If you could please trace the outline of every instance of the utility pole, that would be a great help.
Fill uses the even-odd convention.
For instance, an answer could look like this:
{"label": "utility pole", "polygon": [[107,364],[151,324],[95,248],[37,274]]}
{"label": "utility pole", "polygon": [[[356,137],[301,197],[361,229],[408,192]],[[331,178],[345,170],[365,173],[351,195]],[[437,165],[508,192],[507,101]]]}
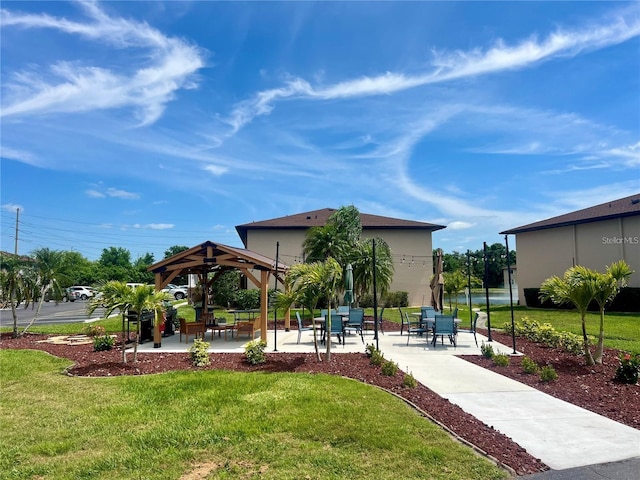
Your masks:
{"label": "utility pole", "polygon": [[18,207],[16,210],[16,215],[15,236],[15,242],[14,253],[17,258],[18,252],[18,244],[19,224],[19,213],[20,209]]}

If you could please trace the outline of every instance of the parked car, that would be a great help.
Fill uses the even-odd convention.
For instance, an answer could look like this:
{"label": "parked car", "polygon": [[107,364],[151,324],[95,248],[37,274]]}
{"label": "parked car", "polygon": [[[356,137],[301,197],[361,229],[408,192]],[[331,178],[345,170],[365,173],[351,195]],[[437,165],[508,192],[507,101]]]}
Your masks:
{"label": "parked car", "polygon": [[177,300],[181,300],[187,297],[188,290],[186,286],[178,286],[174,284],[169,284],[161,291],[168,293],[173,296]]}
{"label": "parked car", "polygon": [[72,301],[79,300],[86,300],[91,297],[95,296],[95,291],[92,287],[84,286],[72,286],[67,289],[69,301],[74,302]]}

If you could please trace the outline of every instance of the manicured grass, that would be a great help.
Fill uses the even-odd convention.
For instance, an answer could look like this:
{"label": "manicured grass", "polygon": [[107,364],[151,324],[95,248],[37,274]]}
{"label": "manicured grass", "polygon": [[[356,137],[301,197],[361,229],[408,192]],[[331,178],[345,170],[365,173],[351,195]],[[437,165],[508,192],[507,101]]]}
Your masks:
{"label": "manicured grass", "polygon": [[[605,339],[605,347],[617,349],[634,353],[640,353],[640,315],[636,313],[605,312],[605,321],[604,325]],[[530,309],[524,307],[514,307],[514,318],[516,322],[525,316],[542,323],[550,323],[557,331],[567,331],[575,334],[582,335],[580,314],[575,311],[565,310]],[[511,323],[510,306],[490,307],[492,328],[501,329],[505,322]],[[598,312],[588,312],[586,319],[587,334],[596,338],[599,334],[600,316]]]}
{"label": "manicured grass", "polygon": [[92,479],[175,479],[199,467],[206,473],[198,478],[333,479],[342,478],[394,479],[399,478],[494,479],[507,477],[504,472],[455,441],[398,399],[375,388],[352,380],[326,375],[243,373],[219,371],[177,372],[139,377],[89,378],[68,377],[59,373],[70,362],[35,351],[0,350],[2,389],[0,393],[0,470],[3,478]]}
{"label": "manicured grass", "polygon": [[[634,353],[640,353],[640,315],[636,313],[605,312],[605,347],[617,349]],[[541,323],[550,323],[556,330],[570,332],[582,336],[582,330],[580,316],[576,311],[565,310],[532,309],[522,306],[514,306],[514,319],[517,323],[522,317],[528,317]],[[505,323],[511,324],[511,316],[509,304],[490,307],[491,323],[492,329],[501,331]],[[599,313],[589,311],[586,322],[588,335],[598,339],[600,318]],[[385,310],[383,318],[400,323],[400,318],[397,307]],[[457,316],[462,319],[465,328],[469,323],[469,308],[458,304],[459,311]],[[410,313],[419,311],[419,308],[407,308],[406,311]]]}

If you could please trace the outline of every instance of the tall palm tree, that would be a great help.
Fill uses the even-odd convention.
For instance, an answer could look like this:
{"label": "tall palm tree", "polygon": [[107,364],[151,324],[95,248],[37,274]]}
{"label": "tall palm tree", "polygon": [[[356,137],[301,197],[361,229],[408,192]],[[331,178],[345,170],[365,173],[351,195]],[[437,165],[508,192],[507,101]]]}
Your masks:
{"label": "tall palm tree", "polygon": [[[373,245],[371,240],[363,240],[356,244],[356,253],[352,259],[354,283],[354,290],[357,295],[356,301],[360,297],[373,292]],[[381,297],[387,292],[391,285],[394,268],[390,249],[387,243],[383,240],[375,237],[376,253],[375,271],[376,277],[376,288],[377,294]]]}
{"label": "tall palm tree", "polygon": [[13,320],[13,338],[17,338],[20,334],[18,327],[17,307],[24,302],[24,308],[27,308],[35,300],[35,285],[34,278],[32,274],[32,261],[28,258],[11,255],[0,254],[0,289],[4,301],[10,304]]}
{"label": "tall palm tree", "polygon": [[633,273],[630,267],[623,259],[606,267],[606,274],[595,272],[593,281],[595,282],[596,290],[594,300],[598,303],[600,314],[600,324],[598,340],[594,356],[594,360],[596,364],[602,364],[602,360],[604,345],[604,320],[606,304],[612,301],[616,297],[620,290],[628,284],[628,279]]}
{"label": "tall palm tree", "polygon": [[555,276],[548,278],[542,283],[540,291],[540,297],[542,301],[549,299],[557,304],[568,304],[572,305],[577,309],[581,316],[581,320],[583,337],[583,344],[585,359],[587,365],[594,365],[594,360],[589,348],[589,342],[586,330],[586,316],[589,303],[595,298],[597,285],[592,280],[588,268],[578,265],[567,270],[562,278]]}
{"label": "tall palm tree", "polygon": [[341,262],[344,257],[349,253],[349,244],[345,236],[331,223],[325,224],[327,225],[310,228],[307,232],[302,246],[305,257],[309,262],[319,262],[331,257]]}

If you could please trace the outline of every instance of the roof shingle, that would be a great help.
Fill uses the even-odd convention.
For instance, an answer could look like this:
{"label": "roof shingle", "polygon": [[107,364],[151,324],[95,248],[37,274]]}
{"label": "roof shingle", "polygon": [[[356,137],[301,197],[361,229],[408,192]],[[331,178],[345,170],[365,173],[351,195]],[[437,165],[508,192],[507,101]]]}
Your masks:
{"label": "roof shingle", "polygon": [[[246,232],[250,229],[307,229],[316,226],[321,226],[325,225],[328,219],[337,209],[326,208],[318,210],[291,215],[262,221],[254,222],[236,226],[236,229],[242,240],[246,244]],[[445,226],[422,222],[399,219],[375,215],[360,213],[363,230],[370,229],[422,229],[434,231],[446,228]]]}
{"label": "roof shingle", "polygon": [[634,195],[569,213],[501,232],[499,234],[515,234],[533,231],[599,221],[629,216],[640,215],[640,193]]}

